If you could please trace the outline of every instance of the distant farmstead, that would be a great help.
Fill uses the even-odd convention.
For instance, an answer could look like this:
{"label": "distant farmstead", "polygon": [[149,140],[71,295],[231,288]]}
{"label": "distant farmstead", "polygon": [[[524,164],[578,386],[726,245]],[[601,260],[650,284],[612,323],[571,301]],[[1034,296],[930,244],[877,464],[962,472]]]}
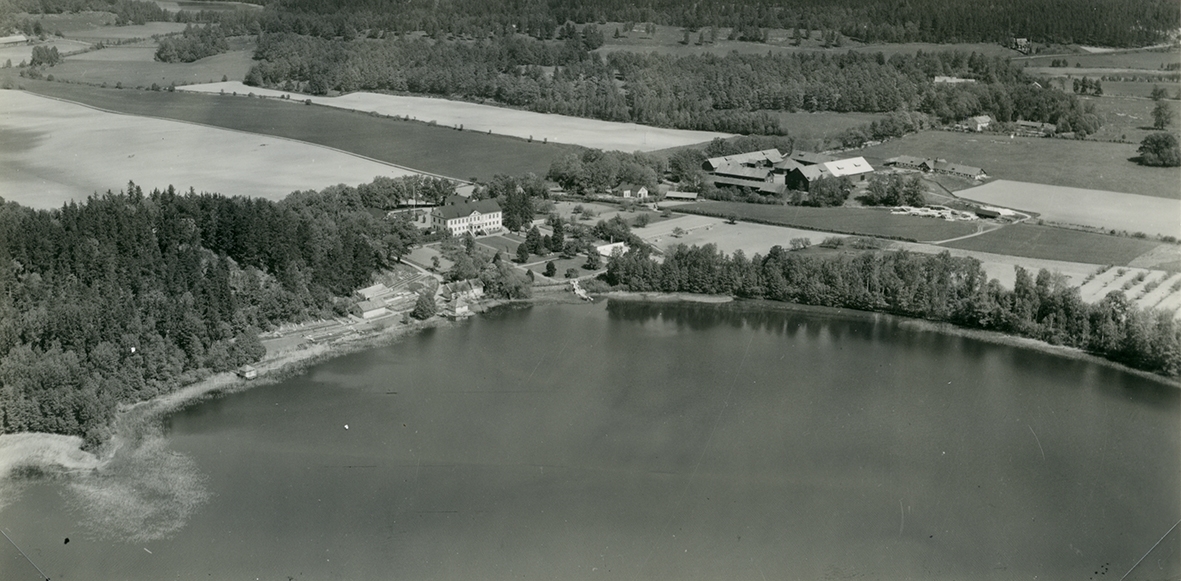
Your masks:
{"label": "distant farmstead", "polygon": [[431,225],[435,228],[446,228],[454,236],[458,236],[468,233],[475,235],[485,235],[499,232],[503,229],[501,208],[495,200],[481,200],[471,201],[460,196],[452,196],[444,204],[433,209],[431,213]]}
{"label": "distant farmstead", "polygon": [[950,162],[944,159],[924,158],[903,155],[885,160],[885,165],[902,169],[912,169],[930,173],[950,175],[976,180],[981,180],[988,177],[985,171],[981,168]]}
{"label": "distant farmstead", "polygon": [[785,193],[789,189],[807,191],[811,183],[823,177],[861,176],[861,180],[875,169],[862,157],[838,158],[824,154],[799,151],[786,156],[773,149],[708,159],[702,167],[710,173],[708,180],[716,186],[737,186],[746,187],[764,194],[776,195]]}

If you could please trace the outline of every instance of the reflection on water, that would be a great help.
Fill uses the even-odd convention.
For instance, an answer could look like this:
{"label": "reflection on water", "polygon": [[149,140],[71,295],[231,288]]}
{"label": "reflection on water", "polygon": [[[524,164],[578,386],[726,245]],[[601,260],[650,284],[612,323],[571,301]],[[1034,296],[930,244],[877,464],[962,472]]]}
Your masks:
{"label": "reflection on water", "polygon": [[[1123,575],[1181,516],[1181,400],[1176,389],[1099,365],[928,331],[892,317],[848,313],[770,310],[751,305],[662,305],[614,303],[503,309],[393,345],[340,357],[283,382],[198,404],[169,418],[169,449],[194,460],[211,495],[169,539],[145,543],[111,542],[90,534],[62,546],[83,523],[63,507],[56,483],[29,487],[20,502],[0,512],[53,568],[49,576],[119,579],[267,577],[375,579],[601,579],[838,578],[1077,579]],[[1181,569],[1175,545],[1166,539],[1128,579],[1176,577]]]}

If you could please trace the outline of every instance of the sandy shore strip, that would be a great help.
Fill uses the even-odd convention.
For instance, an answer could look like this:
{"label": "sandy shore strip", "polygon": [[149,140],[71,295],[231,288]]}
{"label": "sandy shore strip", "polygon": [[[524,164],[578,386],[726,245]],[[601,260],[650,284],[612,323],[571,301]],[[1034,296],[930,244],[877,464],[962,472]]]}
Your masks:
{"label": "sandy shore strip", "polygon": [[467,131],[487,132],[526,139],[576,145],[592,148],[630,152],[641,151],[645,152],[708,142],[717,137],[729,137],[733,135],[724,133],[675,129],[535,112],[438,98],[358,92],[334,97],[323,97],[248,86],[240,82],[213,83],[178,86],[176,90],[203,93],[249,95],[281,98],[285,96],[295,103],[309,101],[315,104],[363,112],[375,112],[381,115],[405,117],[446,127],[461,127]]}

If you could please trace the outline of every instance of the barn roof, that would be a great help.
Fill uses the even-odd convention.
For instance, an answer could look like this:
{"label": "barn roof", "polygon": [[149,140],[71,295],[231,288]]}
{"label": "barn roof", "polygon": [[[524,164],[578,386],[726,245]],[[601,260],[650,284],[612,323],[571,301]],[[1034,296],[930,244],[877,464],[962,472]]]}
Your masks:
{"label": "barn roof", "polygon": [[856,175],[874,171],[873,167],[861,156],[857,157],[834,161],[827,162],[823,164],[833,176],[841,177],[840,176]]}

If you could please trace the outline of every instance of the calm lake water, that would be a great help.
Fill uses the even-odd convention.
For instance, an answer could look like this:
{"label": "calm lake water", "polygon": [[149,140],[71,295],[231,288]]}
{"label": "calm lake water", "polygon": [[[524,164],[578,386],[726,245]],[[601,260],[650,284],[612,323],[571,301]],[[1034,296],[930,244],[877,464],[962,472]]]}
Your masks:
{"label": "calm lake water", "polygon": [[[54,581],[70,579],[1055,579],[1120,579],[1181,517],[1181,398],[1177,389],[1102,366],[926,330],[885,316],[760,310],[752,306],[601,304],[504,309],[383,347],[334,359],[291,379],[196,405],[171,417],[167,425],[169,447],[194,461],[211,496],[170,539],[133,543],[85,530],[61,483],[32,484],[0,516],[0,523]],[[1128,576],[1129,580],[1181,577],[1176,530]],[[7,547],[0,565],[5,580],[37,578]]]}

